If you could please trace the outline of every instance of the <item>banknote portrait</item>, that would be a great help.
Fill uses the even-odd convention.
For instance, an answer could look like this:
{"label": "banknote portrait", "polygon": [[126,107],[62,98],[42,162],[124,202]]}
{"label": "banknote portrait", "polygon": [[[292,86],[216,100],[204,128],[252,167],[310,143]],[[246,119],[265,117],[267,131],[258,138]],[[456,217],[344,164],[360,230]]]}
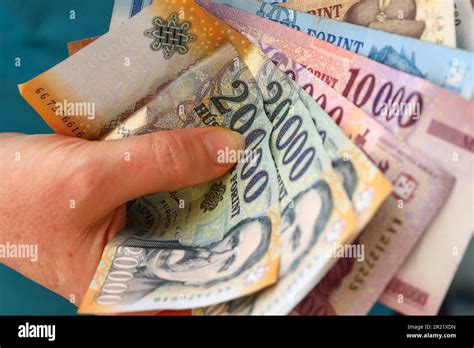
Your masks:
{"label": "banknote portrait", "polygon": [[[280,279],[296,269],[309,250],[314,246],[329,220],[333,207],[333,201],[330,189],[326,182],[320,181],[313,186],[297,195],[291,204],[285,208],[282,214],[281,241],[281,247],[286,252],[281,254]],[[313,214],[307,214],[308,209],[312,210]]]}
{"label": "banknote portrait", "polygon": [[[186,286],[210,286],[236,277],[258,262],[267,250],[270,242],[271,228],[271,222],[267,217],[245,219],[228,231],[222,240],[204,247],[196,248],[186,247],[177,243],[168,244],[158,241],[147,241],[147,248],[143,248],[143,256],[133,276],[133,280],[127,283],[128,288],[123,294],[121,303],[127,303],[134,302],[145,297],[155,289],[165,284],[176,283]],[[139,239],[130,238],[124,245],[133,247],[142,243]]]}
{"label": "banknote portrait", "polygon": [[[333,200],[329,185],[323,181],[318,181],[316,184],[301,192],[294,198],[293,203],[288,205],[282,213],[282,224],[280,232],[281,236],[281,249],[286,251],[281,254],[280,273],[280,277],[279,282],[282,282],[287,275],[295,271],[308,252],[316,244],[330,217],[333,207]],[[254,303],[260,294],[256,294],[221,304],[209,307],[205,309],[205,314],[210,315],[215,315],[224,313],[239,314],[251,314]],[[313,214],[306,214],[310,208]]]}
{"label": "banknote portrait", "polygon": [[345,16],[344,21],[350,23],[397,34],[416,38],[420,38],[425,30],[426,25],[424,21],[416,20],[416,0],[410,0],[384,1],[374,0],[362,0],[350,7]]}
{"label": "banknote portrait", "polygon": [[357,178],[357,174],[353,165],[352,162],[343,158],[340,158],[332,162],[332,165],[335,170],[340,176],[342,178],[342,182],[345,190],[349,197],[352,198],[358,181]]}

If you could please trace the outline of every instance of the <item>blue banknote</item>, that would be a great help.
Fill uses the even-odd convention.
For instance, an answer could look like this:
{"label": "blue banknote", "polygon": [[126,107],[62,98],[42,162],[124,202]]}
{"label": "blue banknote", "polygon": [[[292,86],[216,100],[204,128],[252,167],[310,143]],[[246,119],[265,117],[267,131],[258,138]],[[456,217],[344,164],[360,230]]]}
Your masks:
{"label": "blue banknote", "polygon": [[110,29],[114,29],[116,27],[120,25],[125,21],[133,17],[143,9],[151,4],[154,0],[115,0],[110,25]]}
{"label": "blue banknote", "polygon": [[228,5],[259,16],[272,20],[361,55],[365,56],[396,69],[421,77],[464,97],[468,100],[472,98],[474,90],[474,78],[473,74],[474,54],[467,51],[447,47],[420,40],[367,28],[343,22],[322,18],[290,9],[281,7],[276,4],[254,0],[213,0],[214,2]]}

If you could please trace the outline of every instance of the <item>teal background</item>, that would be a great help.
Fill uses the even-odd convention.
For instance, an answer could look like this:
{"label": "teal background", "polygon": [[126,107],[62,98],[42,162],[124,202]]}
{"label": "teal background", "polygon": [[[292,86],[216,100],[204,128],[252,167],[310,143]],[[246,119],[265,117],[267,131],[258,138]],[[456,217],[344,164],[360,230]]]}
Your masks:
{"label": "teal background", "polygon": [[[68,56],[66,43],[107,33],[114,0],[0,0],[0,132],[51,133],[51,130],[42,119],[24,100],[18,92],[17,84],[24,82],[52,67],[63,60]],[[61,297],[33,282],[3,265],[0,265],[0,315],[76,314],[76,307]],[[21,67],[15,67],[15,57],[21,58]],[[70,10],[75,11],[75,19],[70,19]]]}

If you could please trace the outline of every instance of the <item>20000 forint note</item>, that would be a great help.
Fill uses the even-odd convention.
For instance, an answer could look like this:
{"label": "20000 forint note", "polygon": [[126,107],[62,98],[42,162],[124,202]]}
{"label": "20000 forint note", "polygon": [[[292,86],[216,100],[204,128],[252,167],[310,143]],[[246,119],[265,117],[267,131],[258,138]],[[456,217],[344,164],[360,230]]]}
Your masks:
{"label": "20000 forint note", "polygon": [[[257,57],[253,62],[257,83],[267,93],[262,93],[267,116],[274,126],[270,138],[270,147],[278,172],[279,195],[282,214],[282,224],[280,230],[280,266],[278,283],[261,291],[267,296],[259,296],[247,306],[247,312],[255,314],[287,314],[295,304],[284,296],[291,294],[294,302],[302,299],[305,295],[324,274],[333,260],[323,253],[324,248],[347,243],[354,238],[357,232],[356,219],[350,200],[332,166],[321,139],[312,124],[304,104],[300,101],[297,89],[290,85],[292,81],[275,68],[271,62],[263,58],[259,65]],[[209,57],[207,63],[211,66],[218,64]]]}
{"label": "20000 forint note", "polygon": [[[81,312],[116,312],[200,306],[223,301],[250,293],[275,282],[278,274],[278,242],[279,210],[276,171],[266,141],[246,135],[249,143],[260,140],[261,157],[257,167],[243,179],[235,174],[243,170],[242,165],[238,165],[235,172],[211,183],[174,193],[163,193],[159,211],[154,197],[144,197],[131,203],[129,210],[134,213],[139,228],[121,233],[106,249],[88,293],[81,307]],[[21,93],[57,133],[92,139],[104,139],[132,135],[120,124],[154,97],[160,88],[201,59],[228,42],[220,32],[217,21],[207,19],[205,12],[191,1],[159,1],[113,32],[105,35],[57,66],[19,87]],[[142,282],[155,283],[155,292],[129,304],[121,303],[126,300],[124,282],[133,281],[138,274]],[[226,272],[217,275],[221,258],[217,258],[214,267],[205,268],[199,280],[194,276],[193,267],[201,267],[199,254],[221,254],[221,250],[233,262]],[[96,114],[94,119],[76,114],[68,114],[66,108],[62,115],[57,115],[57,104],[64,101],[75,104],[94,103]],[[234,113],[241,108],[259,108],[258,90],[254,88],[237,104],[229,106]],[[181,30],[173,43],[161,41],[158,34],[161,27],[176,27]],[[231,201],[237,197],[241,203],[239,213],[232,216]],[[172,266],[178,257],[185,261],[185,267]],[[223,126],[230,126],[228,115],[220,119]],[[231,254],[240,242],[243,253]],[[169,220],[160,218],[163,211],[170,212]],[[184,200],[187,209],[181,209],[176,205]],[[237,179],[238,193],[231,193]],[[243,247],[248,241],[254,249],[250,250]],[[247,75],[247,87],[254,86]],[[238,95],[244,86],[232,92]],[[165,221],[175,221],[170,226]],[[197,253],[189,253],[192,247]],[[263,125],[258,127],[269,132]]]}
{"label": "20000 forint note", "polygon": [[[204,58],[169,85],[163,88],[156,97],[141,109],[120,122],[120,127],[111,128],[106,139],[120,137],[125,129],[131,136],[170,129],[197,127],[202,127],[210,122],[239,131],[246,137],[247,149],[255,154],[255,160],[239,164],[227,175],[213,183],[209,190],[201,191],[196,187],[190,188],[191,194],[185,195],[183,190],[171,193],[174,202],[168,198],[169,193],[160,193],[140,198],[130,203],[128,214],[142,229],[122,232],[121,236],[107,246],[97,272],[81,307],[81,311],[89,312],[106,311],[130,311],[169,308],[192,308],[203,302],[222,302],[231,297],[241,297],[246,290],[255,291],[273,281],[274,270],[278,268],[279,253],[277,247],[279,219],[277,175],[268,144],[272,127],[264,112],[263,101],[253,77],[230,43],[222,46],[209,56]],[[173,224],[181,228],[187,224],[193,224],[204,234],[221,237],[214,241],[190,248],[182,243],[158,240],[167,228],[157,223],[165,218],[171,208],[173,212],[179,210],[176,202],[185,202],[185,221]],[[157,224],[150,229],[150,213],[156,217]],[[222,211],[214,218],[209,213],[215,210]]]}

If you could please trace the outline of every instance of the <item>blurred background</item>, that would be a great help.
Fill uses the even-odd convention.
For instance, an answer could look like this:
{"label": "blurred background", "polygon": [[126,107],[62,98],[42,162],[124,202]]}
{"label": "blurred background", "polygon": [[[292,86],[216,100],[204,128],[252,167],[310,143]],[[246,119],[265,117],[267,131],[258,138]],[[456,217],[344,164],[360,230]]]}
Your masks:
{"label": "blurred background", "polygon": [[[67,43],[73,41],[107,33],[114,0],[51,0],[47,1],[27,0],[0,0],[0,132],[53,133],[42,119],[19,94],[17,84],[24,82],[52,67],[67,57]],[[76,307],[65,299],[44,288],[5,266],[0,264],[0,315],[76,315]],[[474,240],[470,244],[441,309],[440,314],[449,315],[474,314]],[[376,305],[369,314],[382,315],[396,315],[393,311],[382,305]],[[21,58],[21,67],[15,67],[15,58]],[[19,211],[18,220],[22,218]],[[2,176],[10,173],[0,173]]]}

